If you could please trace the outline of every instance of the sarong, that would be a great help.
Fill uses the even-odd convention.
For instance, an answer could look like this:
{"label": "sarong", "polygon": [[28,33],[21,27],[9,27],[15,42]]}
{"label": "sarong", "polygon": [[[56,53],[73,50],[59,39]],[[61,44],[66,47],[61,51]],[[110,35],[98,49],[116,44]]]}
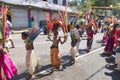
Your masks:
{"label": "sarong", "polygon": [[59,52],[58,48],[51,48],[50,56],[51,60],[52,67],[53,66],[57,67],[56,66],[58,67],[59,65],[60,67],[61,63],[59,56]]}
{"label": "sarong", "polygon": [[34,50],[28,50],[26,56],[26,65],[29,73],[32,74],[34,73],[35,69],[35,68],[38,64],[37,57],[34,52]]}

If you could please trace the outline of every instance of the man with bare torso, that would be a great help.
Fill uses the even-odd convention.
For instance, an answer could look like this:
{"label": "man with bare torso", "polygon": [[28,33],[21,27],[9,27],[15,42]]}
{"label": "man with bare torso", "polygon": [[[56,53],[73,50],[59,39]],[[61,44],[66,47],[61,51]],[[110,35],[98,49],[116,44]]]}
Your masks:
{"label": "man with bare torso", "polygon": [[53,32],[54,36],[52,41],[52,39],[49,39],[53,42],[51,47],[50,56],[52,66],[52,70],[54,68],[58,68],[56,69],[61,70],[62,69],[61,62],[59,56],[59,46],[58,48],[59,42],[62,44],[67,41],[65,39],[62,43],[61,38],[62,37],[58,36],[58,32],[56,31]]}

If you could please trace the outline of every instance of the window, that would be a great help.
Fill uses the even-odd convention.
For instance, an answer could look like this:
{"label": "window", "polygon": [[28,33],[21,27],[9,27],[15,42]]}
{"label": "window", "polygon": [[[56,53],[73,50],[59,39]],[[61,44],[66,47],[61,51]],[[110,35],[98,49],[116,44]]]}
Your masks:
{"label": "window", "polygon": [[48,1],[46,0],[41,0],[44,1]]}
{"label": "window", "polygon": [[53,0],[54,5],[55,4],[58,4],[58,0]]}
{"label": "window", "polygon": [[66,6],[66,0],[63,0],[63,6]]}

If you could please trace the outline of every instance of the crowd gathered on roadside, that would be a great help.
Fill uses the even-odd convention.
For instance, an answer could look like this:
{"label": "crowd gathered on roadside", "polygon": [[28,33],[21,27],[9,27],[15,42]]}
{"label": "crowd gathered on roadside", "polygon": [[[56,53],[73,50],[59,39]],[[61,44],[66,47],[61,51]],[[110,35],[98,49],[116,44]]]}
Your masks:
{"label": "crowd gathered on roadside", "polygon": [[[51,73],[55,70],[53,69],[57,69],[61,71],[63,70],[61,62],[59,55],[59,43],[64,44],[67,40],[68,34],[70,34],[71,41],[70,54],[71,58],[70,60],[70,64],[74,64],[75,62],[76,57],[79,56],[79,49],[80,43],[82,39],[82,36],[85,32],[87,36],[86,51],[90,52],[89,51],[91,50],[94,37],[94,35],[95,35],[100,32],[104,33],[102,40],[100,42],[104,43],[105,48],[104,49],[104,54],[111,56],[114,50],[116,53],[115,65],[116,63],[117,65],[116,70],[120,71],[120,26],[116,17],[114,16],[110,17],[106,16],[105,15],[104,20],[100,20],[99,16],[98,18],[97,18],[91,14],[87,15],[85,14],[81,14],[83,15],[77,15],[77,17],[69,21],[69,23],[67,26],[60,18],[56,18],[50,21],[47,21],[47,25],[46,25],[48,29],[48,38],[52,43],[50,47],[51,51],[50,52],[50,59],[52,68],[51,69]],[[12,48],[15,48],[15,46],[12,40],[12,33],[11,35],[12,24],[11,22],[7,20],[7,17],[6,19],[6,23],[5,23],[7,28],[5,37],[4,42],[1,36],[0,39],[0,80],[5,80],[3,79],[9,80],[16,74],[17,70],[17,69],[10,57],[10,54],[8,46],[10,44],[9,42],[10,40]],[[39,65],[38,63],[38,59],[35,53],[34,52],[34,41],[37,37],[43,30],[43,29],[37,26],[35,26],[28,32],[22,32],[21,34],[21,38],[24,40],[26,52],[26,65],[28,72],[26,79],[27,80],[31,79],[34,74],[37,70]],[[60,36],[59,33],[60,28],[63,31],[64,35],[65,36]],[[1,24],[0,29],[0,34],[2,34],[2,26]],[[2,20],[2,17],[1,16],[0,20]],[[0,23],[2,24],[2,21]]]}

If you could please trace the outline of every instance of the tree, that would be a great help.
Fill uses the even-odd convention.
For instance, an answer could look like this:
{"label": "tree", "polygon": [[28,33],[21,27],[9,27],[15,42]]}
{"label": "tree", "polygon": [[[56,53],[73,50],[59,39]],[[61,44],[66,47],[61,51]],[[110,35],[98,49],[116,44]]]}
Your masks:
{"label": "tree", "polygon": [[120,3],[120,0],[94,0],[94,1],[93,5],[96,6],[104,6],[109,7],[110,5],[114,5],[113,6],[117,4],[118,3]]}
{"label": "tree", "polygon": [[94,1],[90,0],[82,0],[80,4],[78,5],[78,9],[83,11],[83,12],[87,10],[85,9],[91,9],[91,5],[92,5]]}
{"label": "tree", "polygon": [[[112,11],[114,15],[118,15],[118,13],[120,9],[118,8],[113,8],[113,6],[118,6],[120,4],[120,0],[94,0],[94,2],[92,6],[105,7],[109,7],[109,9],[110,10]],[[106,15],[106,10],[108,10],[108,9],[104,8],[103,7],[102,11],[105,12]],[[99,11],[101,9],[98,8],[97,10]]]}

